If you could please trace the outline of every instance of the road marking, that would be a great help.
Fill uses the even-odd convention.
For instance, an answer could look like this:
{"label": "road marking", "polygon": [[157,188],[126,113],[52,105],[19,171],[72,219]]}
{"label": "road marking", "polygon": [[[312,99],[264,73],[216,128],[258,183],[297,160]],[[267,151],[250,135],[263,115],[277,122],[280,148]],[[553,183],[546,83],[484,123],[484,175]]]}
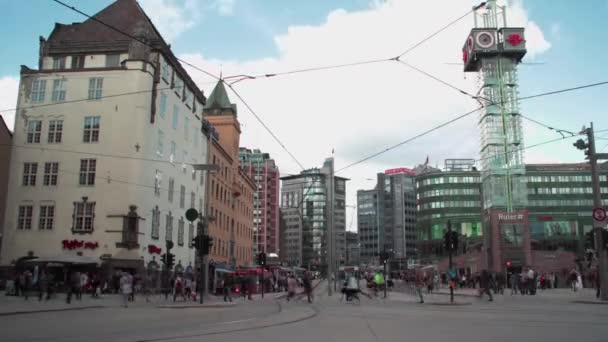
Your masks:
{"label": "road marking", "polygon": [[257,318],[251,318],[247,319],[238,320],[223,322],[208,324],[206,325],[218,325],[231,324],[244,322],[251,321],[255,320]]}

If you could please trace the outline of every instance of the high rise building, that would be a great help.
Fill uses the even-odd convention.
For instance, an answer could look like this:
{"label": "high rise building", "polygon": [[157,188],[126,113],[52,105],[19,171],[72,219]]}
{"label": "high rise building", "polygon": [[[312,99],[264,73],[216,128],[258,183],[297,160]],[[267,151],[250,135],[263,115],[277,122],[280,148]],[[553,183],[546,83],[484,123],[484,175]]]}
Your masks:
{"label": "high rise building", "polygon": [[253,215],[254,245],[254,253],[278,253],[279,249],[279,184],[280,172],[273,159],[271,159],[268,153],[264,153],[257,149],[249,149],[241,147],[239,152],[240,164],[241,169],[254,181],[255,185]]}
{"label": "high rise building", "polygon": [[519,112],[517,66],[526,52],[524,29],[506,26],[507,19],[506,7],[497,6],[496,0],[490,0],[474,10],[475,26],[467,38],[462,51],[465,72],[478,72],[481,86],[478,99],[486,102],[480,111],[479,126],[481,133],[481,172],[483,191],[483,207],[486,212],[488,235],[503,236],[503,230],[512,230],[522,237],[522,244],[501,249],[500,240],[489,240],[488,252],[489,268],[494,271],[501,271],[505,260],[508,259],[519,266],[531,264],[530,233],[528,229],[528,213],[526,209],[527,191],[523,152],[523,140],[521,116]]}
{"label": "high rise building", "polygon": [[[327,237],[330,216],[328,212],[328,180],[331,174],[330,165],[332,161],[328,158],[322,168],[315,168],[302,171],[300,174],[282,177],[281,198],[281,211],[285,224],[284,233],[281,237],[286,250],[281,252],[287,264],[305,267],[317,270],[327,268]],[[334,176],[334,211],[333,215],[334,223],[334,252],[336,263],[344,263],[346,255],[345,244],[345,202],[346,178]]]}
{"label": "high rise building", "polygon": [[22,66],[16,121],[11,152],[10,177],[4,227],[3,249],[0,262],[5,265],[29,254],[41,258],[103,263],[103,270],[109,272],[116,268],[139,271],[160,269],[160,255],[166,252],[166,241],[173,241],[176,264],[188,270],[187,265],[194,266],[195,255],[191,243],[195,229],[184,216],[189,207],[202,208],[205,201],[203,175],[191,166],[206,162],[208,137],[202,131],[202,111],[207,99],[185,70],[148,17],[135,0],[118,0],[96,14],[94,18],[123,31],[137,40],[116,31],[92,19],[80,23],[56,24],[47,39],[41,38],[37,70]]}
{"label": "high rise building", "polygon": [[415,185],[415,171],[405,168],[388,169],[377,175],[377,184],[374,190],[359,190],[357,207],[358,213],[358,229],[361,246],[361,259],[367,262],[378,262],[379,253],[386,251],[390,253],[393,260],[403,260],[416,254],[416,208]]}
{"label": "high rise building", "polygon": [[239,165],[239,143],[241,131],[237,115],[237,108],[235,104],[231,103],[225,88],[223,81],[219,81],[209,96],[208,100],[203,109],[203,116],[219,132],[219,139],[214,139],[210,147],[211,163],[219,166],[219,171],[212,173],[210,179],[209,206],[209,214],[214,218],[209,226],[209,233],[214,239],[213,247],[209,256],[211,266],[217,268],[233,268],[237,266],[247,266],[253,264],[254,250],[253,208],[256,185],[251,177],[247,175]]}

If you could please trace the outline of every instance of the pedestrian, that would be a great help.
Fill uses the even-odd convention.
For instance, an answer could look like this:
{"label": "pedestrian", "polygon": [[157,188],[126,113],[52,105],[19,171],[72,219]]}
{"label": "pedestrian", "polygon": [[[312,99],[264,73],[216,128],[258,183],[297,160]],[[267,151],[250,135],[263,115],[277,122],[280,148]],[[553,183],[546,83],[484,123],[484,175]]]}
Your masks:
{"label": "pedestrian", "polygon": [[29,295],[29,291],[30,293],[32,287],[33,279],[32,273],[28,270],[26,270],[23,275],[24,275],[23,291],[25,300],[28,300]]}
{"label": "pedestrian", "polygon": [[305,272],[303,280],[304,289],[307,296],[308,303],[312,303],[312,282],[311,277],[309,272]]}
{"label": "pedestrian", "polygon": [[43,298],[47,292],[48,285],[47,281],[47,277],[46,273],[44,269],[43,269],[39,272],[38,283],[38,297],[41,302]]}
{"label": "pedestrian", "polygon": [[86,293],[88,281],[88,277],[85,271],[80,274],[80,290],[77,296],[77,299],[80,300],[82,299],[82,293],[84,292]]}
{"label": "pedestrian", "polygon": [[143,281],[143,286],[142,291],[145,299],[148,304],[150,301],[150,297],[152,290],[153,286],[153,282],[152,278],[150,274],[146,274]]}
{"label": "pedestrian", "polygon": [[232,278],[227,277],[221,281],[223,297],[224,302],[228,301],[232,302],[231,296]]}
{"label": "pedestrian", "polygon": [[181,296],[184,301],[186,301],[186,299],[184,295],[184,283],[182,277],[178,275],[175,280],[174,292],[173,301],[175,302],[178,295]]}
{"label": "pedestrian", "polygon": [[482,297],[484,293],[488,293],[489,301],[493,301],[492,292],[491,294],[490,288],[492,284],[491,283],[492,281],[490,273],[486,270],[485,269],[481,271],[480,280],[480,298]]}
{"label": "pedestrian", "polygon": [[119,281],[120,285],[120,290],[122,294],[122,299],[123,305],[126,309],[128,306],[128,302],[129,298],[133,291],[132,285],[133,283],[132,277],[129,273],[125,272],[122,272],[122,276],[121,276]]}
{"label": "pedestrian", "polygon": [[516,294],[518,293],[519,277],[519,273],[515,272],[513,272],[510,277],[511,291],[511,295]]}
{"label": "pedestrian", "polygon": [[288,301],[295,296],[297,285],[298,287],[297,281],[294,276],[290,274],[287,280],[287,293],[288,291],[287,297],[287,301]]}
{"label": "pedestrian", "polygon": [[419,303],[424,303],[424,299],[422,294],[422,290],[425,285],[425,278],[426,274],[422,274],[422,272],[418,271],[417,271],[415,275],[415,291],[419,298]]}
{"label": "pedestrian", "polygon": [[350,274],[346,282],[344,292],[346,296],[346,300],[348,301],[352,301],[352,299],[356,299],[360,301],[358,294],[360,292],[359,283],[358,279],[353,275],[355,274]]}
{"label": "pedestrian", "polygon": [[71,302],[72,296],[75,295],[77,296],[79,285],[80,287],[80,277],[78,273],[73,271],[69,274],[67,285],[67,292],[66,301],[69,305]]}

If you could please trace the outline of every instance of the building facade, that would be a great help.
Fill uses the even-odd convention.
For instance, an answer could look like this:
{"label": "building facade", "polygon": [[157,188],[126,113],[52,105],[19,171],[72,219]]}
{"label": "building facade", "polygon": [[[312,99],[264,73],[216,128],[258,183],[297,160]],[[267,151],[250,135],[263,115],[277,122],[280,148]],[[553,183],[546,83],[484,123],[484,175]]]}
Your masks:
{"label": "building facade", "polygon": [[390,253],[393,260],[403,260],[416,255],[416,243],[417,239],[416,226],[415,171],[405,168],[388,169],[383,173],[377,174],[377,184],[374,190],[359,190],[357,207],[358,213],[358,231],[360,235],[361,249],[361,259],[368,263],[379,263],[378,256],[385,251]]}
{"label": "building facade", "polygon": [[0,118],[0,256],[1,254],[4,225],[4,219],[9,177],[9,168],[11,160],[11,154],[12,134],[1,115]]}
{"label": "building facade", "polygon": [[223,81],[219,81],[211,93],[203,110],[204,118],[217,130],[219,137],[211,147],[211,163],[219,166],[219,171],[210,174],[209,214],[213,219],[209,226],[209,233],[213,238],[213,246],[209,256],[211,266],[217,268],[234,268],[238,266],[248,266],[252,264],[254,253],[253,206],[256,187],[252,179],[241,168],[239,164],[239,145],[241,129],[237,116],[237,110],[236,105],[231,103],[227,94]]}
{"label": "building facade", "polygon": [[280,172],[273,159],[271,159],[268,153],[263,153],[257,149],[253,150],[241,147],[239,156],[240,160],[240,165],[244,172],[254,181],[256,188],[254,194],[253,224],[254,228],[254,253],[278,253],[279,249],[279,184]]}
{"label": "building facade", "polygon": [[349,231],[346,231],[345,236],[346,240],[346,258],[345,265],[356,266],[360,264],[360,249],[359,242],[358,233]]}
{"label": "building facade", "polygon": [[[285,250],[281,253],[284,257],[283,261],[289,265],[306,267],[313,270],[321,270],[327,267],[328,209],[328,179],[330,175],[330,164],[331,160],[327,160],[322,168],[315,168],[302,171],[301,174],[282,177],[281,198],[281,211],[285,225],[284,233],[281,237]],[[334,176],[334,250],[336,263],[344,263],[346,255],[345,244],[345,196],[347,179],[340,177]]]}
{"label": "building facade", "polygon": [[[483,192],[480,196],[481,184],[478,171],[450,171],[436,172],[419,175],[417,179],[418,212],[419,256],[422,263],[435,263],[439,261],[444,264],[447,254],[443,249],[443,234],[447,226],[447,220],[451,221],[452,228],[460,234],[460,246],[455,259],[456,265],[464,272],[474,272],[492,265],[492,258],[498,258],[504,266],[508,261],[515,272],[523,266],[531,266],[537,270],[562,273],[574,267],[577,258],[583,258],[586,250],[591,247],[585,244],[585,234],[591,231],[593,222],[591,215],[593,206],[590,165],[584,164],[526,164],[527,210],[526,228],[530,233],[529,252],[531,262],[526,264],[523,254],[504,253],[513,247],[520,248],[525,243],[524,238],[517,229],[504,229],[501,235],[496,235],[486,229],[489,220],[481,210],[480,203],[483,199]],[[603,202],[608,204],[608,167],[603,164],[600,173],[600,183]],[[503,222],[506,226],[513,221],[520,222],[521,218],[504,215],[493,219]],[[487,246],[500,246],[487,256]]]}
{"label": "building facade", "polygon": [[135,0],[118,0],[98,13],[94,17],[150,44],[145,45],[92,20],[67,25],[56,24],[48,39],[41,38],[38,70],[22,67],[13,145],[6,213],[4,223],[5,233],[0,263],[9,264],[27,254],[42,257],[67,256],[102,262],[111,270],[118,268],[135,270],[159,268],[160,255],[166,252],[165,241],[174,241],[173,253],[178,266],[194,265],[194,250],[190,244],[195,228],[183,216],[189,207],[203,208],[204,202],[204,177],[192,165],[207,161],[207,138],[202,132],[202,111],[206,98],[177,60],[150,20]]}

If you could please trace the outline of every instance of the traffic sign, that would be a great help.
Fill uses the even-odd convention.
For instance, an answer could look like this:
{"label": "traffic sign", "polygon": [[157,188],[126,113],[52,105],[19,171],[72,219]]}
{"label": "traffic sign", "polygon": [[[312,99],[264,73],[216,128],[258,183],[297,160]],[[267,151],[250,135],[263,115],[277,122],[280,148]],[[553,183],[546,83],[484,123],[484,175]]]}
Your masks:
{"label": "traffic sign", "polygon": [[599,207],[593,209],[593,217],[595,221],[602,221],[600,222],[606,221],[607,217],[606,214],[606,210],[603,208]]}
{"label": "traffic sign", "polygon": [[191,222],[192,222],[198,218],[199,214],[197,210],[193,208],[191,208],[187,210],[185,214],[186,218]]}

